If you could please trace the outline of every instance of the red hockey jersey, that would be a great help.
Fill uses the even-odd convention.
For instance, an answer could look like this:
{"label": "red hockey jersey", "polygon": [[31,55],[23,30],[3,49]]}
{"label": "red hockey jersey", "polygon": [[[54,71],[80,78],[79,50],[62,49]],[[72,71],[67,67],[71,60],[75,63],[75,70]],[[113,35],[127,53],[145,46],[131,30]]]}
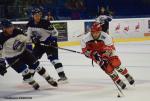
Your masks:
{"label": "red hockey jersey", "polygon": [[111,52],[115,51],[115,46],[114,48],[112,37],[106,33],[101,31],[100,33],[101,33],[99,38],[96,40],[94,40],[90,32],[88,33],[84,36],[83,37],[81,41],[81,46],[83,54],[84,53],[88,50],[89,51],[96,51],[100,54],[102,54],[106,52],[107,51],[111,51]]}

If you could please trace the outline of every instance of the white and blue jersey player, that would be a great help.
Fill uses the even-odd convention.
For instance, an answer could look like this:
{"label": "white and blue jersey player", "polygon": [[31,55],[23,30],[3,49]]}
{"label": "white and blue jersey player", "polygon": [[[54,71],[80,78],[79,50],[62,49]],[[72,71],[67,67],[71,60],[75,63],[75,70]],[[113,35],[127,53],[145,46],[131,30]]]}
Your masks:
{"label": "white and blue jersey player", "polygon": [[33,40],[32,41],[35,45],[35,46],[32,51],[34,55],[37,59],[39,59],[44,55],[42,54],[46,53],[48,58],[55,68],[57,72],[59,77],[58,82],[67,82],[67,78],[64,72],[62,63],[59,60],[58,53],[58,49],[53,47],[58,47],[57,40],[58,32],[54,26],[52,26],[52,24],[48,21],[44,19],[42,19],[42,13],[40,9],[36,8],[32,10],[32,18],[27,24],[27,32],[26,32],[28,36],[29,37]]}
{"label": "white and blue jersey player", "polygon": [[14,69],[17,73],[21,73],[23,77],[23,80],[33,87],[36,91],[39,87],[39,84],[33,79],[31,70],[32,68],[32,71],[37,72],[40,76],[44,77],[47,82],[51,85],[55,87],[57,87],[57,82],[53,80],[53,78],[46,72],[45,68],[44,68],[39,65],[39,61],[37,61],[33,54],[29,51],[26,48],[26,44],[30,39],[24,34],[22,30],[15,28],[14,27],[12,23],[8,20],[6,19],[1,22],[2,30],[2,31],[0,34],[0,75],[4,76],[5,73],[7,73],[7,69],[5,61],[7,61],[8,65]]}
{"label": "white and blue jersey player", "polygon": [[104,32],[109,34],[109,22],[113,21],[112,20],[112,16],[107,15],[105,14],[106,15],[101,15],[96,18],[95,21],[96,22],[100,24],[101,24],[102,30]]}

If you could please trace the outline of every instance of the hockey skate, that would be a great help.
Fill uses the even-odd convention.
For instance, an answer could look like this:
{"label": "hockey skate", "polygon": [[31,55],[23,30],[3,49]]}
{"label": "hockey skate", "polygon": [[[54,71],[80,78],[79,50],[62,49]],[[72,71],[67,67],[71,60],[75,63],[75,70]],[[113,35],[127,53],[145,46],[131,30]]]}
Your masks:
{"label": "hockey skate", "polygon": [[32,74],[31,72],[31,76],[34,77],[35,73],[34,71]]}
{"label": "hockey skate", "polygon": [[29,82],[29,86],[30,85],[36,90],[38,90],[40,86],[39,85],[34,79],[33,81]]}
{"label": "hockey skate", "polygon": [[59,83],[63,84],[68,83],[68,80],[66,76],[63,76],[59,78],[58,81]]}
{"label": "hockey skate", "polygon": [[123,89],[127,88],[126,87],[126,84],[121,80],[120,79],[115,82]]}
{"label": "hockey skate", "polygon": [[62,84],[68,83],[68,79],[63,71],[61,74],[59,74],[60,79],[59,77],[58,81],[61,85]]}
{"label": "hockey skate", "polygon": [[57,87],[58,85],[56,81],[54,81],[54,79],[49,76],[45,78],[48,83],[54,87]]}
{"label": "hockey skate", "polygon": [[135,81],[134,81],[133,77],[129,74],[126,74],[125,77],[128,81],[130,85],[133,85]]}

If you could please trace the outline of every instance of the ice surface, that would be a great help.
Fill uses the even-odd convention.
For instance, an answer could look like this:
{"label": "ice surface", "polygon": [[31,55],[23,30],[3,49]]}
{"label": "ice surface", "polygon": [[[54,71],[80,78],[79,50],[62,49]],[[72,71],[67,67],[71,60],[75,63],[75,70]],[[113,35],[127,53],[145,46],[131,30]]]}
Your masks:
{"label": "ice surface", "polygon": [[[31,87],[27,85],[22,82],[22,77],[9,67],[8,72],[4,77],[0,77],[0,101],[12,101],[16,100],[21,101],[143,101],[149,101],[150,99],[150,45],[150,41],[146,41],[144,42],[120,43],[116,43],[117,53],[120,57],[124,66],[128,68],[129,71],[135,79],[136,81],[135,87],[129,85],[125,78],[120,75],[127,85],[127,89],[122,91],[123,92],[125,96],[120,98],[117,98],[117,90],[113,83],[107,75],[95,64],[95,65],[94,69],[91,64],[91,60],[87,59],[84,55],[69,52],[60,50],[59,52],[60,54],[60,59],[64,65],[64,69],[68,78],[69,78],[69,83],[65,84],[60,84],[58,88],[54,88],[48,85],[46,81],[41,77],[36,74],[35,78],[39,83],[41,87],[39,91],[34,91]],[[47,70],[55,79],[58,79],[58,76],[54,68],[49,62],[46,57],[46,55],[44,55],[41,60],[41,63]],[[80,46],[74,46],[72,47],[64,47],[66,48],[81,51]],[[14,99],[19,97],[24,97],[28,99]],[[10,98],[15,98],[13,99],[8,99]]]}

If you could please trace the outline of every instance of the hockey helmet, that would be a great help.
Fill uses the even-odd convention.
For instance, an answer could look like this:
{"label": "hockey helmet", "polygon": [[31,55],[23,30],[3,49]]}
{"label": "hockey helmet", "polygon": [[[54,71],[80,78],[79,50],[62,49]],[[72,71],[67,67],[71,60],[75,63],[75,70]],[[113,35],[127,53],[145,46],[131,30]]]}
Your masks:
{"label": "hockey helmet", "polygon": [[91,32],[93,33],[98,32],[102,30],[102,28],[100,24],[96,22],[94,22],[91,27]]}
{"label": "hockey helmet", "polygon": [[32,11],[32,15],[33,15],[37,14],[42,15],[42,12],[40,8],[34,8]]}
{"label": "hockey helmet", "polygon": [[1,24],[2,28],[8,28],[13,26],[13,25],[10,20],[6,19],[5,19],[1,21]]}

